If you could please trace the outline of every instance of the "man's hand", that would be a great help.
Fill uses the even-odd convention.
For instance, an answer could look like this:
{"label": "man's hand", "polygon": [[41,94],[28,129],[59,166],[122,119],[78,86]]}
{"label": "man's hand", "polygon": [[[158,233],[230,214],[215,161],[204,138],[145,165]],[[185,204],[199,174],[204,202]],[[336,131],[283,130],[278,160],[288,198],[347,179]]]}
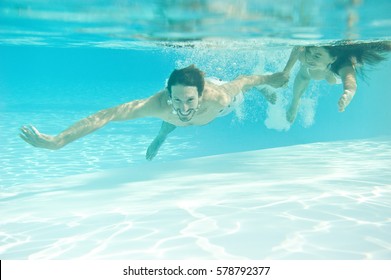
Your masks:
{"label": "man's hand", "polygon": [[44,148],[54,150],[61,148],[61,145],[56,141],[55,137],[40,133],[35,127],[30,125],[31,126],[23,126],[20,128],[20,132],[22,132],[18,135],[26,142],[35,147]]}
{"label": "man's hand", "polygon": [[277,88],[281,87],[286,86],[289,80],[289,74],[288,74],[285,72],[278,72],[267,76],[266,79],[266,83],[273,87]]}
{"label": "man's hand", "polygon": [[166,138],[165,137],[161,137],[157,136],[149,146],[146,153],[146,159],[149,161],[151,161],[157,154],[161,146],[164,142]]}

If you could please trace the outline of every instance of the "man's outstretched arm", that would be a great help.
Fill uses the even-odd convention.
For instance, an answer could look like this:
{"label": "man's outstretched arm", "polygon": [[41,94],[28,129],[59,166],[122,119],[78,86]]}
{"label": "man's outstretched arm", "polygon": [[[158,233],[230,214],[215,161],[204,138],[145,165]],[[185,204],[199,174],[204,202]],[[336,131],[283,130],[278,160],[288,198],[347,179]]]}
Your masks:
{"label": "man's outstretched arm", "polygon": [[153,99],[149,99],[141,100],[137,100],[111,108],[100,111],[92,115],[77,122],[56,136],[47,135],[39,132],[34,126],[22,126],[20,129],[20,137],[25,141],[35,147],[50,149],[54,150],[59,149],[73,141],[74,141],[86,135],[91,133],[112,121],[121,121],[154,115],[153,112],[157,107],[150,103],[154,103]]}
{"label": "man's outstretched arm", "polygon": [[158,151],[168,135],[170,133],[176,129],[176,126],[171,124],[164,121],[163,120],[160,130],[158,134],[147,149],[146,158],[147,160],[151,160],[157,155]]}
{"label": "man's outstretched arm", "polygon": [[234,80],[223,85],[222,85],[231,96],[235,96],[241,92],[245,92],[257,86],[262,85],[269,85],[276,88],[283,86],[286,82],[283,76],[285,74],[282,72],[278,72],[273,74],[259,75],[243,75],[238,77]]}

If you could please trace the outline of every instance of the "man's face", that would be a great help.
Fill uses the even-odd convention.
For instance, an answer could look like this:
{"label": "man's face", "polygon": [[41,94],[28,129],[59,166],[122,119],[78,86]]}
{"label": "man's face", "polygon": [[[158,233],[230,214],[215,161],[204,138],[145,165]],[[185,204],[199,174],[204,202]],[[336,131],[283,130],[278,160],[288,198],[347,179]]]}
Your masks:
{"label": "man's face", "polygon": [[198,108],[200,100],[198,96],[197,88],[193,86],[175,85],[171,87],[171,91],[172,107],[176,112],[179,118],[183,122],[187,122],[191,120],[196,112]]}
{"label": "man's face", "polygon": [[327,68],[329,64],[333,63],[335,60],[334,56],[333,58],[325,48],[321,47],[307,47],[305,50],[305,63],[308,68],[315,70],[323,70]]}

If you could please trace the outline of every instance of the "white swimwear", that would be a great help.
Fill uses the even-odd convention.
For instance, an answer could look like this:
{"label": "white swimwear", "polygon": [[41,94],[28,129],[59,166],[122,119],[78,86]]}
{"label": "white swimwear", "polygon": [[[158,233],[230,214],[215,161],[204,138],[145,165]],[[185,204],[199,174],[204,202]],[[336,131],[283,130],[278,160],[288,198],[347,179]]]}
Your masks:
{"label": "white swimwear", "polygon": [[[225,116],[238,109],[243,102],[244,100],[244,96],[242,92],[239,93],[239,94],[235,96],[229,105],[221,110],[218,115],[218,117],[222,117]],[[215,77],[209,77],[204,80],[206,80],[216,85],[222,85],[228,82],[225,81],[222,81],[222,80]]]}
{"label": "white swimwear", "polygon": [[[334,78],[335,80],[335,84],[342,84],[342,80],[340,76],[332,71],[330,70],[329,70]],[[308,75],[311,76],[310,71],[309,73],[310,69],[308,68],[306,68],[307,70]]]}

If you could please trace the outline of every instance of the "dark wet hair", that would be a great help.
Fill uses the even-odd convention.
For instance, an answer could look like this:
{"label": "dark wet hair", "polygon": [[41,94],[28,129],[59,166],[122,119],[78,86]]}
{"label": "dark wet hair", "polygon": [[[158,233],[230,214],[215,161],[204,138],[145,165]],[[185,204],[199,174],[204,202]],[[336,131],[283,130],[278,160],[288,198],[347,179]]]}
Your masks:
{"label": "dark wet hair", "polygon": [[391,41],[384,41],[361,43],[355,43],[347,41],[343,41],[336,44],[327,46],[323,46],[329,53],[332,57],[336,57],[336,61],[330,65],[330,70],[338,75],[340,69],[348,65],[354,65],[357,73],[364,77],[365,77],[363,70],[362,66],[366,65],[373,66],[385,60],[388,54],[391,50]]}
{"label": "dark wet hair", "polygon": [[177,69],[172,72],[168,80],[167,85],[167,89],[171,97],[171,87],[177,85],[189,86],[193,86],[197,88],[198,96],[201,96],[204,89],[204,83],[205,85],[204,77],[204,73],[197,68],[193,65],[181,69]]}

